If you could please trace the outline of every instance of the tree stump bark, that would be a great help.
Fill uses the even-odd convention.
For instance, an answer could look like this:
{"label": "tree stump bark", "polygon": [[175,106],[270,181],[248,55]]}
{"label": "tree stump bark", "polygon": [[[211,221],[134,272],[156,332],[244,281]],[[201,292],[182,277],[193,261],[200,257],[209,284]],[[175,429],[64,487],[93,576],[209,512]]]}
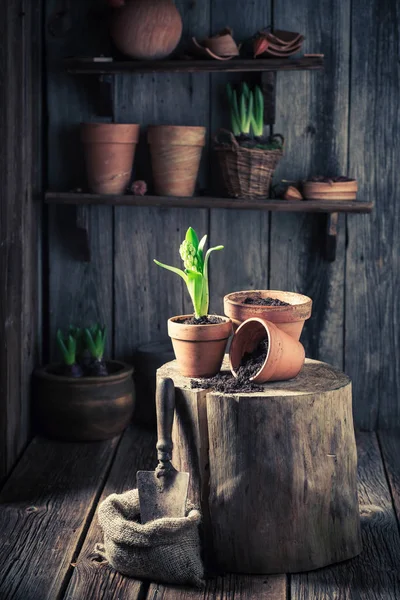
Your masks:
{"label": "tree stump bark", "polygon": [[[174,361],[158,369],[158,377],[172,377],[176,388],[176,410],[173,432],[173,463],[176,468],[190,473],[189,499],[202,505],[204,536],[207,560],[220,570],[245,573],[285,573],[311,570],[354,557],[361,551],[360,525],[357,494],[357,457],[352,414],[351,380],[340,371],[322,362],[307,359],[300,376],[292,380],[264,384],[262,392],[226,395],[208,390],[190,389],[190,380],[181,376]],[[229,371],[226,358],[222,370]]]}

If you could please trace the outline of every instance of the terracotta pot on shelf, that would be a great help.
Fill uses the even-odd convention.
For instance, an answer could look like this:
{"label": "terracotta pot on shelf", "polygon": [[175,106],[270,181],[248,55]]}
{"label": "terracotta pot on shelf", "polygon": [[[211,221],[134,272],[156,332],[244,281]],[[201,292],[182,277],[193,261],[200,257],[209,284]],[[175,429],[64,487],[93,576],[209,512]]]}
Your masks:
{"label": "terracotta pot on shelf", "polygon": [[[224,297],[224,311],[225,315],[231,318],[235,328],[250,318],[260,318],[274,323],[279,329],[292,336],[294,339],[299,340],[304,325],[304,321],[310,318],[312,310],[312,299],[304,295],[292,292],[273,290],[250,290],[230,293]],[[244,301],[248,297],[259,297],[264,298],[271,297],[283,301],[288,302],[289,306],[268,306],[249,304],[245,304]]]}
{"label": "terracotta pot on shelf", "polygon": [[270,322],[259,318],[252,318],[242,323],[237,330],[232,341],[229,354],[232,373],[237,377],[237,371],[245,353],[251,353],[263,339],[268,338],[268,349],[266,358],[261,368],[250,380],[256,383],[263,383],[269,381],[284,381],[296,377],[304,366],[305,352],[302,344]]}
{"label": "terracotta pot on shelf", "polygon": [[179,12],[175,5],[173,0],[125,0],[121,8],[116,8],[111,27],[111,36],[116,46],[122,53],[135,59],[152,60],[162,59],[170,55],[175,49],[181,37],[182,31],[182,20]]}
{"label": "terracotta pot on shelf", "polygon": [[34,417],[38,427],[44,434],[52,438],[70,441],[95,441],[109,439],[119,435],[128,425],[132,417],[135,399],[133,377],[133,368],[119,361],[107,361],[107,367],[110,374],[104,377],[88,377],[74,378],[57,375],[51,367],[45,367],[35,370],[34,375],[35,396],[33,406]]}
{"label": "terracotta pot on shelf", "polygon": [[307,181],[303,182],[303,194],[305,199],[314,200],[312,199],[321,200],[355,200],[357,195],[358,185],[356,180],[342,181]]}
{"label": "terracotta pot on shelf", "polygon": [[136,124],[90,123],[82,123],[81,128],[81,138],[84,145],[89,188],[91,192],[99,194],[123,194],[130,180],[136,147],[139,139],[140,126]]}
{"label": "terracotta pot on shelf", "polygon": [[168,196],[190,197],[194,193],[201,157],[202,150],[205,144],[206,127],[178,126],[150,126],[148,130],[148,140],[150,147],[155,191],[157,195]]}
{"label": "terracotta pot on shelf", "polygon": [[229,338],[232,333],[232,325],[231,320],[225,317],[220,317],[223,321],[218,324],[194,325],[188,325],[178,321],[191,318],[194,315],[182,315],[173,317],[168,320],[168,333],[171,338],[179,370],[183,376],[196,378],[207,377],[211,377],[219,373],[222,363],[227,343]]}

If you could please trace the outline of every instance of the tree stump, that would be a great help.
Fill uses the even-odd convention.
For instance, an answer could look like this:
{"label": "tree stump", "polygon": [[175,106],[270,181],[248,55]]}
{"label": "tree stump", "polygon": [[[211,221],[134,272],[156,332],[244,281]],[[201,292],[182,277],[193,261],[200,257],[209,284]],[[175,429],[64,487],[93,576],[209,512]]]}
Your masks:
{"label": "tree stump", "polygon": [[[289,381],[264,384],[262,392],[225,395],[208,390],[190,389],[190,380],[179,375],[175,360],[158,369],[158,377],[172,377],[176,388],[176,409],[173,432],[173,463],[176,468],[190,473],[189,499],[202,505],[204,537],[207,561],[223,571],[247,573],[283,573],[307,571],[354,557],[361,551],[360,525],[357,495],[357,455],[353,426],[351,380],[340,371],[322,362],[307,359],[300,375]],[[222,371],[229,371],[226,356]]]}

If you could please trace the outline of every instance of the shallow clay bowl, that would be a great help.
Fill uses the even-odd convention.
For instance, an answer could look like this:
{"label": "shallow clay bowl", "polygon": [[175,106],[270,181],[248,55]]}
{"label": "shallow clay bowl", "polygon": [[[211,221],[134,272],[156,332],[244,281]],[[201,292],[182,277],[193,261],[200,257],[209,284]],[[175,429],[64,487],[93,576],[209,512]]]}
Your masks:
{"label": "shallow clay bowl", "polygon": [[348,181],[317,182],[309,181],[303,182],[303,194],[306,199],[351,200],[356,199],[358,187],[357,180],[352,180]]}
{"label": "shallow clay bowl", "polygon": [[[230,293],[224,297],[224,312],[226,316],[230,317],[233,322],[235,329],[243,322],[250,318],[260,318],[274,323],[278,328],[299,340],[304,325],[304,321],[310,318],[312,310],[312,299],[304,295],[292,292],[273,290],[249,290]],[[254,296],[263,298],[270,297],[278,299],[290,303],[286,306],[267,306],[248,304],[243,303],[247,296]]]}

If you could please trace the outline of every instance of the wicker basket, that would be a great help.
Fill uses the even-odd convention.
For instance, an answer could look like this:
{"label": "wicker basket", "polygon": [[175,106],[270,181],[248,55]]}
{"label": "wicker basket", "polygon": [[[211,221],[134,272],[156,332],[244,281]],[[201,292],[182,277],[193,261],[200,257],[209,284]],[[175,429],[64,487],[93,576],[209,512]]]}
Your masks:
{"label": "wicker basket", "polygon": [[[222,174],[222,178],[226,191],[230,197],[239,197],[243,198],[262,197],[267,198],[269,194],[272,178],[277,165],[283,154],[283,149],[268,150],[256,149],[251,149],[240,146],[231,132],[224,132],[227,141],[221,141],[220,136],[215,137],[215,149],[218,155]],[[283,143],[283,136],[276,134],[270,139],[278,139]]]}

